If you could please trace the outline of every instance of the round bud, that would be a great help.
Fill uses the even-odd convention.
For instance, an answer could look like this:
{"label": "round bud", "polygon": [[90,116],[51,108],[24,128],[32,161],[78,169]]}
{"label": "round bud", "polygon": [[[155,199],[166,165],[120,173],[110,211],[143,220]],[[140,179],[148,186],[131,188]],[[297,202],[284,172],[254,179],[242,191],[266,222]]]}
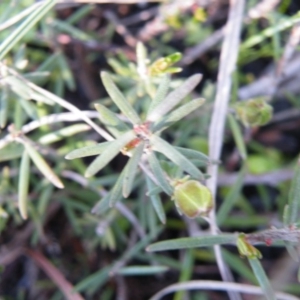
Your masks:
{"label": "round bud", "polygon": [[173,199],[174,197],[176,207],[185,215],[190,218],[194,218],[198,216],[206,216],[213,207],[213,202],[212,195],[209,189],[205,186],[199,182],[195,180],[182,180],[175,183],[174,192]]}

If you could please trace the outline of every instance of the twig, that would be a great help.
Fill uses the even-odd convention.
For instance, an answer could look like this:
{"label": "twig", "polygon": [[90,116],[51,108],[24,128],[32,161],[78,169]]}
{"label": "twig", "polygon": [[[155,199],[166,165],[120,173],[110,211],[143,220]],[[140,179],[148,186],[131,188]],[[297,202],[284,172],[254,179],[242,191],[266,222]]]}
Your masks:
{"label": "twig", "polygon": [[[226,25],[215,31],[204,40],[198,44],[194,46],[187,49],[184,54],[182,60],[179,65],[181,66],[188,65],[192,63],[199,57],[205,53],[210,49],[219,43],[222,39],[224,35]],[[244,18],[244,21],[249,21],[250,19],[254,19],[263,17],[277,5],[279,1],[277,0],[265,0],[260,2],[249,10],[247,17]]]}
{"label": "twig", "polygon": [[[220,158],[222,147],[225,123],[228,105],[230,99],[231,81],[231,77],[236,65],[237,58],[240,40],[240,36],[245,0],[231,0],[228,20],[226,25],[224,41],[222,45],[220,63],[220,68],[218,74],[216,97],[214,104],[214,108],[209,130],[209,159],[218,161]],[[224,281],[232,281],[233,278],[227,265],[224,263],[219,245],[215,245],[214,249],[218,266],[222,277]],[[218,170],[218,165],[214,164],[209,166],[207,170],[210,177],[207,182],[207,186],[211,190],[214,200],[216,195]],[[210,228],[213,235],[218,233],[215,211],[213,208],[209,216],[210,222]],[[239,294],[230,292],[229,295],[231,299],[240,299]]]}
{"label": "twig", "polygon": [[296,244],[300,242],[300,230],[296,228],[291,228],[286,227],[282,228],[278,228],[270,229],[254,233],[248,234],[246,236],[248,242],[252,244],[266,244],[270,246],[273,243],[279,241],[287,241],[291,243],[295,243]]}
{"label": "twig", "polygon": [[158,7],[152,7],[138,13],[122,19],[121,21],[124,26],[129,26],[138,23],[142,21],[145,21],[156,15],[158,11]]}
{"label": "twig", "polygon": [[134,48],[136,45],[138,41],[127,29],[119,20],[117,16],[111,11],[105,11],[104,13],[104,17],[114,24],[116,30],[120,35],[124,37],[124,41],[125,41],[127,45]]}
{"label": "twig", "polygon": [[[262,174],[246,174],[243,181],[243,185],[251,185],[264,184],[276,187],[278,186],[278,183],[289,180],[293,178],[294,173],[292,169],[280,169],[282,170],[278,170]],[[237,173],[224,173],[219,175],[218,180],[218,186],[231,186],[236,182],[238,175]]]}
{"label": "twig", "polygon": [[276,67],[275,65],[265,74],[260,78],[254,82],[244,87],[240,88],[238,94],[240,99],[244,100],[259,96],[267,96],[271,97],[275,95],[279,96],[283,94],[285,90],[290,92],[288,93],[299,92],[299,78],[300,56],[296,51],[296,47],[300,41],[300,21],[291,29],[291,33],[288,41],[285,47],[284,52]]}
{"label": "twig", "polygon": [[60,289],[66,299],[71,300],[84,300],[84,298],[78,293],[74,292],[74,288],[69,281],[67,281],[65,277],[62,274],[59,269],[58,269],[52,264],[49,261],[43,254],[37,251],[26,249],[26,252],[35,262],[50,278]]}
{"label": "twig", "polygon": [[271,11],[275,9],[275,7],[279,4],[280,0],[264,0],[259,2],[257,2],[259,3],[249,10],[248,14],[249,18],[254,19],[256,19],[264,17]]}
{"label": "twig", "polygon": [[[150,300],[157,300],[161,299],[164,295],[181,290],[217,290],[237,292],[247,293],[257,295],[263,295],[263,292],[260,287],[252,286],[254,285],[243,284],[224,282],[205,280],[197,280],[181,283],[173,284],[155,294]],[[278,300],[299,300],[299,298],[295,296],[288,294],[279,292],[275,294]]]}
{"label": "twig", "polygon": [[210,35],[205,40],[193,47],[191,47],[185,51],[184,56],[184,58],[180,61],[179,65],[182,66],[188,65],[192,63],[199,57],[213,47],[222,40],[224,34],[225,28],[225,26],[215,31]]}

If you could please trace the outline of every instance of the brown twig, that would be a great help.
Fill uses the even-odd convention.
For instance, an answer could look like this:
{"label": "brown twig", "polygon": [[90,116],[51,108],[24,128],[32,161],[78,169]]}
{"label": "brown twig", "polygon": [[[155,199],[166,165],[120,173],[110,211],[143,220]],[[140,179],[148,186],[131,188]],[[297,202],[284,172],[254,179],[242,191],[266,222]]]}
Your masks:
{"label": "brown twig", "polygon": [[49,277],[59,288],[63,294],[66,299],[71,300],[84,300],[84,298],[78,293],[74,292],[74,288],[72,284],[68,281],[66,279],[60,271],[60,270],[55,267],[43,254],[37,251],[29,249],[25,249],[26,254],[34,260],[35,262]]}

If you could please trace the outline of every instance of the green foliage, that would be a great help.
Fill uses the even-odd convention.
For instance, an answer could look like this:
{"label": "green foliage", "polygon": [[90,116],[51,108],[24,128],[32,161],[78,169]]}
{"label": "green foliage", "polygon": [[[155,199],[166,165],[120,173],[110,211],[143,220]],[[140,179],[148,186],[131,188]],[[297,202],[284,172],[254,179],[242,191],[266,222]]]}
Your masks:
{"label": "green foliage", "polygon": [[[76,52],[80,47],[103,46],[94,30],[82,30],[80,21],[95,13],[96,5],[84,5],[68,12],[66,19],[59,18],[53,9],[57,1],[52,0],[39,2],[29,0],[11,1],[5,0],[0,3],[0,61],[0,161],[1,165],[0,184],[0,230],[5,244],[10,235],[13,240],[8,246],[17,253],[23,253],[25,247],[45,246],[48,242],[49,219],[72,250],[72,258],[67,265],[61,257],[55,259],[55,265],[62,266],[75,285],[75,290],[84,293],[85,298],[99,297],[112,300],[115,295],[110,280],[124,276],[155,276],[175,269],[181,282],[193,279],[196,263],[215,263],[212,248],[217,245],[230,246],[230,251],[222,248],[224,262],[244,280],[260,285],[267,299],[277,299],[259,259],[266,259],[254,245],[284,246],[295,261],[299,261],[299,219],[300,169],[298,160],[289,193],[286,183],[277,186],[278,202],[275,206],[285,208],[282,227],[249,233],[254,228],[268,227],[269,213],[275,214],[264,186],[256,185],[266,213],[256,211],[243,191],[243,183],[248,175],[261,175],[282,168],[284,160],[278,149],[267,149],[254,143],[249,135],[249,127],[259,127],[268,123],[273,116],[273,107],[264,100],[257,99],[234,103],[228,113],[228,127],[225,133],[233,138],[225,141],[236,147],[237,156],[232,155],[229,163],[212,161],[207,154],[209,150],[207,135],[214,95],[214,83],[205,81],[203,92],[205,100],[194,91],[202,78],[202,74],[193,74],[185,79],[173,76],[183,70],[175,65],[188,56],[165,44],[175,37],[174,32],[181,28],[185,34],[182,40],[185,45],[194,45],[211,34],[214,27],[204,24],[209,16],[204,8],[195,6],[189,15],[170,12],[165,18],[171,29],[161,35],[161,41],[149,40],[150,48],[158,50],[148,52],[147,47],[138,41],[136,49],[136,62],[130,61],[125,48],[116,55],[107,54],[107,61],[113,72],[102,70],[100,78],[109,97],[96,100],[94,104],[96,111],[82,111],[72,104],[73,100],[67,90],[78,96],[77,84],[84,91],[87,84],[74,71]],[[261,31],[255,22],[248,24],[247,39],[242,43],[239,61],[240,68],[257,58],[272,57],[277,61],[282,55],[281,34],[299,21],[299,12],[288,18],[280,13],[267,16],[270,26]],[[221,171],[229,172],[233,160],[240,169],[235,175],[233,186],[220,188],[216,204],[211,192],[205,185],[205,168],[219,163]],[[237,70],[235,76],[236,90],[231,97],[236,101],[239,84],[252,81],[253,76]],[[101,41],[112,43],[112,24],[108,24],[101,36]],[[179,259],[151,253],[150,252],[180,250]],[[207,224],[216,230],[216,234],[199,231],[193,236],[194,229]],[[207,57],[207,72],[215,74],[216,59]],[[74,58],[69,59],[69,45],[64,45],[64,38],[75,46]],[[98,53],[92,53],[86,60],[91,63]],[[98,251],[104,259],[94,264]],[[80,266],[80,272],[73,271],[73,263]],[[182,299],[183,293],[177,293],[174,299]],[[60,225],[62,220],[68,224],[67,229]],[[67,238],[70,231],[72,236],[71,243]],[[25,236],[24,241],[18,230]],[[285,11],[283,3],[280,10]],[[92,162],[90,156],[96,156]],[[54,291],[52,284],[49,290]]]}

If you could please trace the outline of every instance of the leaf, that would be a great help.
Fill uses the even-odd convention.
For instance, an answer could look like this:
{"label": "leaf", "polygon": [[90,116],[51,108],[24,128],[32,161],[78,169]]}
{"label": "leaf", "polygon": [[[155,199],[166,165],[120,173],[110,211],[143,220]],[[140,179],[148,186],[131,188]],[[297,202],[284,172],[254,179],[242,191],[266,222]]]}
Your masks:
{"label": "leaf", "polygon": [[136,112],[128,101],[117,87],[112,80],[109,74],[105,72],[101,72],[101,77],[104,85],[109,95],[114,102],[126,117],[130,120],[132,124],[139,124],[141,123],[141,119],[139,117]]}
{"label": "leaf", "polygon": [[211,162],[208,156],[201,152],[191,149],[184,148],[175,146],[173,147],[180,152],[182,154],[189,159],[194,159],[205,162],[207,164],[211,163]]}
{"label": "leaf", "polygon": [[29,101],[19,97],[18,101],[19,101],[23,109],[30,118],[34,120],[38,120],[39,119],[37,107],[32,101]]}
{"label": "leaf", "polygon": [[170,85],[170,76],[166,74],[166,75],[163,76],[161,80],[158,88],[154,98],[151,103],[148,109],[147,118],[145,119],[148,119],[148,117],[156,107],[159,104],[163,101],[166,96],[167,93]]}
{"label": "leaf", "polygon": [[124,172],[123,187],[123,197],[126,198],[130,195],[131,192],[133,187],[134,181],[137,171],[139,162],[141,161],[141,157],[142,157],[145,144],[146,143],[142,142],[133,150],[132,155],[127,164],[125,174]]}
{"label": "leaf", "polygon": [[257,281],[251,270],[248,265],[246,260],[241,258],[234,253],[229,250],[223,249],[222,247],[222,257],[223,255],[225,261],[231,269],[237,273],[240,276],[244,278],[253,284],[257,284]]}
{"label": "leaf", "polygon": [[46,0],[38,7],[32,12],[30,14],[15,30],[11,32],[8,36],[0,45],[0,61],[4,58],[7,53],[30,31],[35,24],[40,20],[53,8],[57,1],[53,0]]}
{"label": "leaf", "polygon": [[165,115],[171,110],[186,96],[197,86],[200,81],[202,77],[202,75],[198,74],[196,74],[187,79],[183,84],[172,92],[161,102],[149,113],[147,117],[147,121],[155,122]]}
{"label": "leaf", "polygon": [[86,157],[90,156],[97,155],[101,154],[112,142],[104,142],[96,145],[88,146],[78,149],[76,149],[72,151],[65,156],[65,158],[69,160],[77,158]]}
{"label": "leaf", "polygon": [[8,92],[7,88],[4,87],[0,95],[0,128],[4,128],[6,126],[8,110]]}
{"label": "leaf", "polygon": [[91,213],[99,215],[103,213],[109,209],[109,207],[110,193],[107,193],[101,200],[97,202],[95,206],[92,208]]}
{"label": "leaf", "polygon": [[74,38],[74,39],[88,42],[88,41],[92,40],[92,36],[70,24],[69,24],[63,20],[53,19],[51,23],[52,26],[58,31],[64,32],[68,34]]}
{"label": "leaf", "polygon": [[3,78],[3,82],[7,84],[14,93],[23,99],[28,100],[32,99],[33,100],[39,101],[49,105],[53,105],[53,101],[50,100],[44,97],[38,93],[32,90],[30,86],[27,85],[26,81],[12,75]]}
{"label": "leaf", "polygon": [[137,68],[139,75],[146,75],[147,69],[146,70],[147,54],[147,50],[143,43],[139,41],[137,44],[136,49],[137,64]]}
{"label": "leaf", "polygon": [[30,157],[36,166],[45,177],[54,185],[59,188],[64,188],[64,185],[54,172],[46,162],[42,156],[27,142],[24,142],[24,145]]}
{"label": "leaf", "polygon": [[298,251],[297,246],[292,243],[288,241],[284,241],[285,246],[287,250],[287,251],[291,257],[292,257],[295,262],[299,262],[299,255]]}
{"label": "leaf", "polygon": [[288,224],[291,225],[297,221],[298,217],[299,206],[300,200],[300,158],[298,158],[298,159],[293,179],[291,185],[288,200],[289,198],[289,203],[287,215],[286,219]]}
{"label": "leaf", "polygon": [[[61,52],[58,57],[58,65],[60,69],[60,73],[62,78],[66,84],[66,85],[70,91],[75,91],[76,87],[76,84],[74,79],[73,74],[65,57]],[[53,20],[54,22],[59,20]]]}
{"label": "leaf", "polygon": [[153,131],[159,131],[161,132],[174,123],[180,120],[186,116],[187,115],[199,108],[205,101],[205,99],[201,98],[197,99],[195,99],[181,106],[169,114],[168,114],[161,119],[159,123],[155,125]]}
{"label": "leaf", "polygon": [[27,202],[29,185],[30,173],[30,157],[27,151],[25,150],[24,149],[22,156],[20,164],[19,182],[18,187],[18,205],[21,217],[24,219],[27,219]]}
{"label": "leaf", "polygon": [[12,75],[11,75],[3,78],[3,82],[7,84],[13,92],[23,99],[30,100],[31,98],[31,88],[26,85],[26,83],[17,77]]}
{"label": "leaf", "polygon": [[13,143],[10,143],[3,148],[0,149],[0,162],[7,161],[17,158],[19,158],[22,154],[24,150],[24,148],[21,144],[12,142]]}
{"label": "leaf", "polygon": [[163,154],[182,169],[183,170],[195,178],[199,179],[200,180],[204,180],[204,177],[200,170],[198,170],[196,166],[192,164],[189,160],[168,143],[156,135],[152,135],[150,139],[150,141],[153,147],[153,150],[160,152]]}
{"label": "leaf", "polygon": [[127,168],[127,164],[124,169],[123,169],[116,182],[111,191],[110,190],[109,205],[110,207],[114,207],[115,205],[119,200],[122,196],[123,181],[124,179],[125,173]]}
{"label": "leaf", "polygon": [[244,178],[246,174],[247,167],[244,165],[241,169],[238,174],[237,180],[231,188],[225,199],[222,203],[218,211],[217,215],[217,219],[218,225],[222,225],[227,218],[229,218],[229,214],[232,208],[238,199],[239,195],[240,197],[241,190],[243,186]]}
{"label": "leaf", "polygon": [[104,106],[100,104],[95,104],[95,107],[99,114],[99,118],[101,122],[105,125],[109,132],[110,132],[117,138],[124,134],[126,132],[130,130],[130,128],[122,121],[118,118],[116,114],[111,111]]}
{"label": "leaf", "polygon": [[173,194],[173,189],[166,177],[166,176],[154,152],[152,150],[149,154],[148,159],[150,167],[154,174],[155,178],[156,178],[159,185],[163,190],[164,192],[170,196]]}
{"label": "leaf", "polygon": [[107,165],[120,151],[122,148],[126,146],[129,142],[135,138],[135,134],[132,130],[130,131],[129,131],[119,138],[111,142],[103,152],[103,153],[99,156],[90,164],[85,173],[85,177],[90,177],[94,175]]}
{"label": "leaf", "polygon": [[151,252],[158,251],[173,250],[193,248],[204,247],[208,247],[220,244],[232,244],[236,243],[237,238],[237,234],[221,234],[217,235],[202,235],[202,236],[186,238],[172,239],[155,243],[150,245],[146,249],[146,251]]}
{"label": "leaf", "polygon": [[109,273],[110,267],[105,267],[103,268],[102,268],[98,271],[88,276],[83,280],[76,285],[74,289],[75,292],[79,292],[87,289],[92,286],[96,287],[100,289],[107,281],[109,278]]}
{"label": "leaf", "polygon": [[[150,195],[149,195],[152,205],[158,216],[158,217],[163,224],[167,223],[166,222],[166,217],[163,205],[162,204],[161,200],[158,194],[152,194]],[[153,182],[149,179],[151,178],[146,177],[146,180],[148,191],[152,190],[155,187]]]}
{"label": "leaf", "polygon": [[234,137],[235,143],[238,149],[242,159],[246,159],[247,157],[247,152],[244,139],[242,134],[241,129],[235,118],[230,114],[228,114],[228,118],[230,127]]}
{"label": "leaf", "polygon": [[250,258],[252,259],[248,259],[248,260],[255,275],[264,293],[264,294],[268,300],[276,300],[276,298],[273,290],[267,276],[266,275],[264,270],[261,265],[260,261],[256,258]]}
{"label": "leaf", "polygon": [[79,123],[69,126],[68,126],[54,132],[52,132],[43,136],[40,139],[39,137],[39,142],[42,144],[49,144],[60,141],[61,140],[67,137],[69,137],[81,132],[90,130],[91,128],[90,126],[84,123]]}
{"label": "leaf", "polygon": [[117,274],[125,276],[147,276],[157,274],[168,271],[169,268],[165,266],[160,266],[156,265],[158,266],[134,266],[124,267],[118,270],[117,273]]}

